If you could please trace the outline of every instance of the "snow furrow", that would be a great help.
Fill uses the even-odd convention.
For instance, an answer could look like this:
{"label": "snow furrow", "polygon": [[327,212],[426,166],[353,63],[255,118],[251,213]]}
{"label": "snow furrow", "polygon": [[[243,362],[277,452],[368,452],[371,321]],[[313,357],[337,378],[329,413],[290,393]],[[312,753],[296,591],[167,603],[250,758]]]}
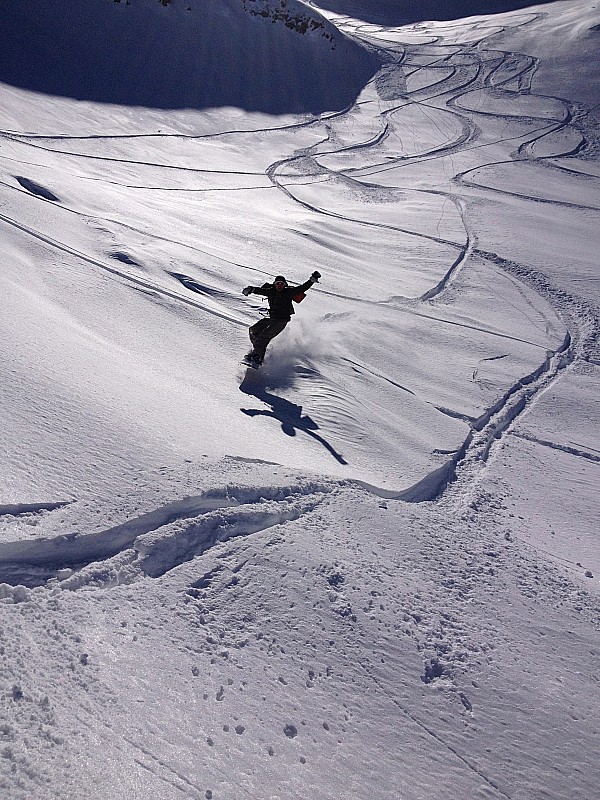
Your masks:
{"label": "snow furrow", "polygon": [[29,503],[5,504],[0,504],[0,516],[18,516],[30,514],[35,514],[47,511],[53,511],[69,505],[75,501],[70,500],[66,501]]}
{"label": "snow furrow", "polygon": [[[100,563],[92,572],[106,574],[107,568],[101,563],[117,556],[117,571],[136,560],[142,572],[155,577],[202,552],[218,540],[255,532],[297,517],[319,502],[324,494],[332,491],[334,484],[306,484],[296,486],[253,488],[231,486],[222,491],[212,490],[201,495],[174,502],[113,527],[93,534],[75,533],[43,540],[0,543],[0,582],[11,584],[37,585],[59,575],[66,579],[65,570],[80,570],[86,565]],[[236,508],[235,512],[225,516],[217,509]],[[67,585],[79,584],[83,578],[75,576]],[[115,563],[108,570],[112,574]]]}

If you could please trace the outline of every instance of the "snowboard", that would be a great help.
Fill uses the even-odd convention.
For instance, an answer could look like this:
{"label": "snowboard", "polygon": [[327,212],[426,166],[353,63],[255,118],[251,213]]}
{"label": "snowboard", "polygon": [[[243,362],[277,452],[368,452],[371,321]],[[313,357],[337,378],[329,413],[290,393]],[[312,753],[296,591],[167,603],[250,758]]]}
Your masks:
{"label": "snowboard", "polygon": [[261,364],[247,357],[244,357],[241,363],[245,366],[251,368],[255,370],[259,370],[261,365]]}

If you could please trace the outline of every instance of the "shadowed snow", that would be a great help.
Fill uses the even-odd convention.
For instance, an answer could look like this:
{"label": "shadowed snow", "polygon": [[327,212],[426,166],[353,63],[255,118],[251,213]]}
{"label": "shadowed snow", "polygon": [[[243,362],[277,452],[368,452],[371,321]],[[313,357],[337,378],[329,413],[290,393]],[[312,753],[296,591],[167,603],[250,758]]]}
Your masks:
{"label": "shadowed snow", "polygon": [[317,13],[292,0],[283,4],[274,0],[191,0],[164,6],[156,0],[133,0],[129,3],[109,3],[105,0],[22,0],[2,9],[0,32],[0,81],[34,91],[94,102],[163,108],[202,108],[230,106],[276,114],[340,109],[351,103],[375,71],[376,61],[361,45],[348,39]]}

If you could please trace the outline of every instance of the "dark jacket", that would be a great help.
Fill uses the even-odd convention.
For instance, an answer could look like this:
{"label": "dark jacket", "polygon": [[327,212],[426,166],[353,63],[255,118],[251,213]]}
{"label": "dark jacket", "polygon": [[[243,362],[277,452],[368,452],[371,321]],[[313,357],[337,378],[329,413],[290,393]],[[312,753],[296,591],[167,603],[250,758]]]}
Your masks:
{"label": "dark jacket", "polygon": [[285,320],[289,320],[295,312],[293,307],[292,298],[307,291],[313,284],[313,281],[310,279],[299,286],[287,286],[280,291],[276,290],[274,284],[265,284],[261,287],[252,287],[253,293],[267,297],[269,305],[269,315],[271,319]]}

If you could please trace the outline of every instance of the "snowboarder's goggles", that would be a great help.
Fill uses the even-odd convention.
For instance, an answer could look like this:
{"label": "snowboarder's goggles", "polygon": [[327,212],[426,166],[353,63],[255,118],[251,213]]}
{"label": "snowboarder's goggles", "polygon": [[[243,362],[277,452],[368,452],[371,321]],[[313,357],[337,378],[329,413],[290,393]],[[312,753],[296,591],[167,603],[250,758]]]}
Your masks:
{"label": "snowboarder's goggles", "polygon": [[281,286],[283,287],[287,285],[286,282],[287,281],[279,280],[277,281],[275,281],[274,285],[277,286]]}

